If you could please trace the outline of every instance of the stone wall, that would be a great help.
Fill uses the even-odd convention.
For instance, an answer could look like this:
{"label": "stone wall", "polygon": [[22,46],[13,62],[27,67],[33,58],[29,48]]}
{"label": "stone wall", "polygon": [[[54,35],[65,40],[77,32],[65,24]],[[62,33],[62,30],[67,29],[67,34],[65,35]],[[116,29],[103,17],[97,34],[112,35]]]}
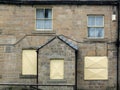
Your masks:
{"label": "stone wall", "polygon": [[[51,42],[47,45],[40,49],[39,50],[39,54],[38,59],[39,57],[38,61],[39,59],[38,63],[39,61],[39,84],[44,85],[64,85],[60,87],[61,86],[58,86],[58,90],[62,90],[60,88],[68,87],[69,89],[67,89],[68,90],[73,90],[73,89],[75,85],[75,50],[70,47],[60,40],[56,38],[56,39]],[[55,59],[60,60],[58,59],[62,60],[60,59],[64,60],[64,79],[59,80],[51,79],[50,78],[50,61],[51,59]],[[53,87],[51,88],[52,87],[48,87],[52,90],[52,88],[55,88]],[[65,85],[72,85],[70,86],[64,86]],[[59,68],[61,68],[60,66]],[[45,90],[47,90],[46,88]],[[70,88],[71,87],[71,89],[70,89]]]}
{"label": "stone wall", "polygon": [[[117,56],[116,53],[116,49],[114,44],[109,44],[103,43],[93,42],[95,43],[80,44],[79,47],[80,45],[78,56],[78,72],[77,70],[78,76],[78,86],[79,90],[116,90],[116,73],[117,69],[116,64],[117,66],[116,60]],[[108,80],[84,80],[84,57],[86,56],[107,56],[108,58]]]}
{"label": "stone wall", "polygon": [[[35,84],[36,82],[36,78],[21,78],[22,66],[22,49],[28,49],[32,48],[36,49],[36,48],[41,46],[44,44],[56,35],[60,35],[62,34],[71,39],[75,42],[77,42],[78,47],[79,47],[77,59],[78,63],[77,80],[78,90],[105,90],[111,88],[115,88],[116,86],[116,48],[115,43],[117,35],[117,23],[116,21],[112,21],[111,16],[113,12],[112,7],[113,6],[98,6],[76,5],[51,5],[47,6],[41,5],[35,6],[23,5],[19,6],[15,5],[0,5],[0,75],[0,83],[10,83]],[[108,80],[102,81],[103,80],[97,81],[85,81],[84,78],[84,57],[86,56],[108,56],[109,61],[108,59],[109,64],[108,69]],[[53,30],[51,31],[36,31],[35,28],[35,9],[41,7],[52,7],[53,13]],[[93,40],[88,38],[87,35],[87,15],[91,15],[89,14],[96,15],[104,15],[104,37],[103,39],[99,39]],[[42,55],[46,53],[44,50],[46,51],[51,48],[47,46],[39,53],[41,53],[39,57],[43,58]],[[64,46],[68,49],[66,51],[62,51],[68,53],[70,52],[74,53],[73,52],[70,47]],[[70,78],[69,79],[69,84],[73,84],[74,79],[72,77]],[[58,48],[58,52],[61,53],[61,52],[59,50]],[[52,50],[48,52],[52,53]],[[66,79],[67,77],[68,73],[67,75],[66,73]]]}

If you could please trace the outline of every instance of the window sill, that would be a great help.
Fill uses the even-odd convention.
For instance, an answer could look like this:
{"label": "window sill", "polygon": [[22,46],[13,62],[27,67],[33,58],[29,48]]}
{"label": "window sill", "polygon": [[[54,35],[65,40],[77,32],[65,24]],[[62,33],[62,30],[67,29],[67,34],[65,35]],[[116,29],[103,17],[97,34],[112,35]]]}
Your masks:
{"label": "window sill", "polygon": [[22,79],[35,79],[36,77],[36,75],[21,75],[20,73],[19,77]]}
{"label": "window sill", "polygon": [[56,34],[56,32],[52,30],[48,31],[41,31],[35,30],[37,31],[32,31],[32,34]]}
{"label": "window sill", "polygon": [[84,41],[87,42],[105,42],[109,40],[106,38],[84,38]]}
{"label": "window sill", "polygon": [[47,81],[49,83],[66,83],[68,82],[64,79],[52,79]]}

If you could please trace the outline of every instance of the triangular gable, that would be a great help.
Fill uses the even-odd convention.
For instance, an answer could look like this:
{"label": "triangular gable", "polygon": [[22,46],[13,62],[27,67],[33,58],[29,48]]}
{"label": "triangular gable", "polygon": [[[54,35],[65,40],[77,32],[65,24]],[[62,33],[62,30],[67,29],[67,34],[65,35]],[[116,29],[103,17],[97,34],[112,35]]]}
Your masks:
{"label": "triangular gable", "polygon": [[73,42],[68,40],[67,38],[62,35],[58,36],[56,36],[54,37],[43,45],[38,48],[37,51],[45,46],[53,41],[53,40],[58,39],[60,40],[67,45],[76,51],[78,50],[78,46],[74,44],[73,43]]}

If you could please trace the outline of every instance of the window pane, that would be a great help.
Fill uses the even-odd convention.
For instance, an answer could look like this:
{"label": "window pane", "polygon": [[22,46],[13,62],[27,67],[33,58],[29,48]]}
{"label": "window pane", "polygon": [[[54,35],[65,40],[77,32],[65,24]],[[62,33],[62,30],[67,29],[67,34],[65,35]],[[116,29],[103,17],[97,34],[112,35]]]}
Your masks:
{"label": "window pane", "polygon": [[50,9],[45,9],[45,18],[52,18],[52,10]]}
{"label": "window pane", "polygon": [[96,37],[103,37],[103,28],[96,28]]}
{"label": "window pane", "polygon": [[45,20],[45,29],[52,29],[52,20]]}
{"label": "window pane", "polygon": [[44,18],[44,9],[37,9],[36,12],[36,18]]}
{"label": "window pane", "polygon": [[95,26],[95,16],[88,16],[88,26]]}
{"label": "window pane", "polygon": [[103,26],[103,16],[96,16],[96,26]]}
{"label": "window pane", "polygon": [[52,9],[37,9],[36,12],[36,29],[52,29]]}
{"label": "window pane", "polygon": [[95,37],[95,28],[88,28],[88,37]]}
{"label": "window pane", "polygon": [[50,9],[48,9],[48,18],[52,18],[52,10]]}
{"label": "window pane", "polygon": [[44,29],[44,20],[37,20],[36,23],[36,28],[39,29]]}

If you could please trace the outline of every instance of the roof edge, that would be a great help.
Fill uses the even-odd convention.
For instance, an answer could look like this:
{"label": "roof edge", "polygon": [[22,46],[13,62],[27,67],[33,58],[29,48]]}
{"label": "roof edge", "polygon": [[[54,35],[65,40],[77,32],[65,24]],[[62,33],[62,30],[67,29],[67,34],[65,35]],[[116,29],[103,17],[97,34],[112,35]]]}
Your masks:
{"label": "roof edge", "polygon": [[51,1],[53,0],[49,1],[26,1],[16,0],[17,1],[10,0],[8,1],[4,0],[0,0],[0,4],[7,4],[20,5],[117,5],[118,3],[118,1],[110,1],[112,0],[106,1],[92,1],[94,0],[88,1],[73,1],[69,0],[63,1]]}
{"label": "roof edge", "polygon": [[38,52],[38,50],[42,49],[42,48],[50,43],[55,39],[56,39],[56,38],[60,40],[64,43],[71,48],[76,51],[78,50],[78,47],[73,47],[72,43],[71,45],[62,38],[60,36],[56,36],[54,37],[43,45],[39,47],[38,47],[36,51]]}

